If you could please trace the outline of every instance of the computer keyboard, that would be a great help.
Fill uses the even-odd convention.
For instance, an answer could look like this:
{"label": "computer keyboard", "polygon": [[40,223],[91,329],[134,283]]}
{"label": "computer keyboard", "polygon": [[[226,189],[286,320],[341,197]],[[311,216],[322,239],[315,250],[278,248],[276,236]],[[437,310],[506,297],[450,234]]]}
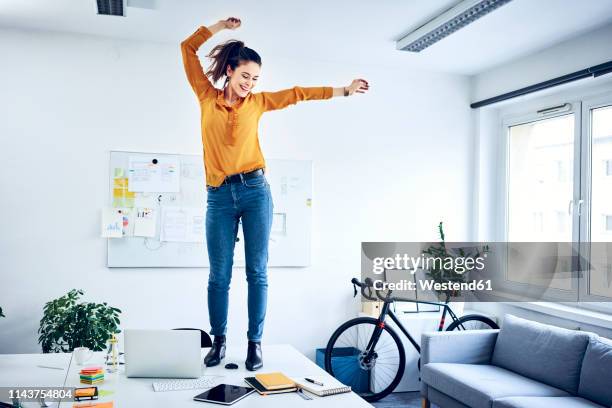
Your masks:
{"label": "computer keyboard", "polygon": [[180,379],[152,383],[153,388],[155,392],[175,391],[182,390],[198,389],[211,388],[217,385],[220,378],[220,376],[209,376],[196,379]]}

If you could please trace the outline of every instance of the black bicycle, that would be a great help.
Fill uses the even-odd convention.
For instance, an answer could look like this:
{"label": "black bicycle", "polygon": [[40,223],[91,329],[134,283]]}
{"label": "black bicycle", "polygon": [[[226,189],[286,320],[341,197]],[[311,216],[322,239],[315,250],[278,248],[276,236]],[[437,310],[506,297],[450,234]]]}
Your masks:
{"label": "black bicycle", "polygon": [[[443,310],[437,331],[443,331],[447,313],[453,321],[447,327],[446,331],[485,329],[498,329],[499,327],[494,321],[485,316],[474,314],[457,317],[449,305],[450,295],[447,294],[445,302],[434,302],[396,297],[391,297],[391,291],[385,294],[373,289],[372,281],[368,277],[363,284],[358,279],[353,278],[354,297],[358,294],[357,285],[361,288],[362,297],[372,301],[384,301],[378,318],[360,317],[344,322],[332,335],[325,350],[325,370],[345,384],[351,386],[354,391],[367,401],[371,402],[379,400],[393,391],[402,379],[405,370],[406,356],[403,344],[396,331],[385,322],[388,315],[420,355],[420,347],[390,308],[394,302],[409,302],[441,306]],[[417,364],[420,370],[420,358]]]}

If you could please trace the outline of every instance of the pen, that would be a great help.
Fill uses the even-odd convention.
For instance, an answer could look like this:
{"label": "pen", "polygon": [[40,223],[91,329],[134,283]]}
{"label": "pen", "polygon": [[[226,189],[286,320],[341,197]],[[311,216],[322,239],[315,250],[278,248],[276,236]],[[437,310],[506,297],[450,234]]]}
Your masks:
{"label": "pen", "polygon": [[64,369],[60,367],[56,367],[40,365],[37,365],[37,367],[42,368],[52,369],[61,370],[63,371]]}
{"label": "pen", "polygon": [[312,383],[320,386],[324,386],[324,384],[320,382],[309,378],[305,378],[305,380]]}

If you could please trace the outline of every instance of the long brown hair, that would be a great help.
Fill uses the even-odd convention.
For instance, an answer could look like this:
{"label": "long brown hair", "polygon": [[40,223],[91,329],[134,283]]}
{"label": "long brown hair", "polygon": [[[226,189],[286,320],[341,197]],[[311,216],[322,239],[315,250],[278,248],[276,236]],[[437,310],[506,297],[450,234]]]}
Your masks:
{"label": "long brown hair", "polygon": [[215,46],[207,56],[213,60],[206,74],[211,78],[213,83],[226,76],[226,71],[228,64],[233,71],[242,63],[251,61],[256,63],[261,66],[261,58],[257,52],[250,48],[246,47],[242,41],[236,40],[230,40],[226,42]]}

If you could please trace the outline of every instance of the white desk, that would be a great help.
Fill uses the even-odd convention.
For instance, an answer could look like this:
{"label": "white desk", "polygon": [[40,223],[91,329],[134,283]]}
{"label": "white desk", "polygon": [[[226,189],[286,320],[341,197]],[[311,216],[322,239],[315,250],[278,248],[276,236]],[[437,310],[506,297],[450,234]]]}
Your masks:
{"label": "white desk", "polygon": [[[64,383],[71,358],[71,354],[61,354],[0,354],[0,386],[6,387],[19,386],[25,387],[30,386],[34,387],[38,386],[57,387],[61,387]],[[60,369],[41,368],[39,365],[60,368]]]}
{"label": "white desk", "polygon": [[[61,354],[0,354],[0,387],[62,387],[69,369],[72,354]],[[23,403],[23,407],[40,407],[40,403],[30,402],[28,403]],[[42,365],[49,367],[55,367],[60,369],[38,367]]]}
{"label": "white desk", "polygon": [[[99,390],[113,391],[111,395],[100,398],[99,401],[114,401],[115,408],[148,407],[210,407],[215,408],[220,405],[194,401],[193,397],[205,390],[195,390],[160,392],[153,392],[152,383],[164,379],[126,378],[123,365],[117,373],[105,373],[105,382],[98,385]],[[353,392],[326,397],[312,396],[313,400],[307,401],[295,393],[262,396],[255,393],[232,405],[238,408],[255,407],[335,407],[372,407]],[[321,378],[324,382],[332,377],[290,345],[263,345],[264,368],[254,373],[280,371],[291,377],[302,377],[309,376]],[[17,386],[31,384],[25,380],[32,377],[31,366],[37,364],[52,365],[50,361],[54,359],[55,364],[64,356],[65,361],[70,361],[70,355],[42,354],[20,356],[31,356],[24,360],[18,355],[0,355],[0,386],[7,385]],[[255,375],[243,367],[246,354],[246,343],[241,347],[229,347],[221,365],[210,368],[203,367],[203,375],[222,375],[218,382],[247,386],[242,378]],[[65,386],[84,387],[79,381],[79,372],[83,367],[73,362],[69,366]],[[63,382],[57,383],[58,375],[67,371],[40,369],[45,371],[35,385],[51,385],[46,380],[53,381],[53,385],[61,386]],[[18,381],[8,382],[9,375],[4,373],[4,359],[20,363],[14,365],[13,372],[22,370]],[[84,365],[103,365],[104,353],[100,352]],[[226,370],[223,365],[233,361],[240,367],[236,370]],[[72,407],[72,402],[62,402],[60,407]],[[203,348],[202,355],[209,351]]]}

